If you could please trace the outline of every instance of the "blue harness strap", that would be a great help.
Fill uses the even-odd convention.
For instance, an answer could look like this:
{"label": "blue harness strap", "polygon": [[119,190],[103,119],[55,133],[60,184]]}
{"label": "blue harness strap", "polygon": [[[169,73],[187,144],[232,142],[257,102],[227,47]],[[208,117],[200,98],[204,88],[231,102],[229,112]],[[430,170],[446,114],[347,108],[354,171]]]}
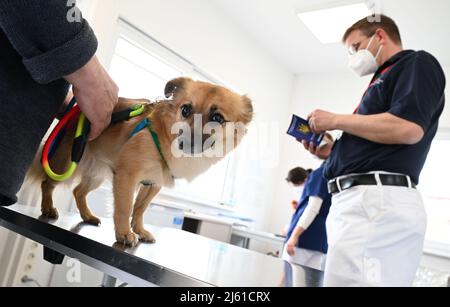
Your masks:
{"label": "blue harness strap", "polygon": [[163,162],[168,169],[170,169],[166,159],[165,158],[163,154],[161,144],[159,138],[157,134],[153,129],[151,121],[147,118],[146,118],[139,123],[133,131],[130,136],[130,139],[143,130],[148,128],[151,135],[153,141],[160,155]]}
{"label": "blue harness strap", "polygon": [[138,124],[138,125],[133,131],[130,136],[130,138],[133,138],[135,135],[148,127],[150,123],[148,119],[145,119]]}

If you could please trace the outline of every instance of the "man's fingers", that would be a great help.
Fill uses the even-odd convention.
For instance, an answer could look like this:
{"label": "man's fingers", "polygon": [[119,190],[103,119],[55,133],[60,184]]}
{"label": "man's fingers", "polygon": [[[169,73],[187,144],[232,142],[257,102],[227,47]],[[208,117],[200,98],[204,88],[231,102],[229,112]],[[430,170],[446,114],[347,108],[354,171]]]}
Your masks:
{"label": "man's fingers", "polygon": [[319,132],[317,128],[316,121],[312,118],[309,123],[311,130],[314,134],[318,134]]}
{"label": "man's fingers", "polygon": [[304,140],[303,139],[302,143],[305,149],[308,150],[309,150],[309,144]]}
{"label": "man's fingers", "polygon": [[99,127],[98,125],[91,125],[91,127],[88,139],[89,141],[89,142],[94,140],[98,138],[102,132],[103,131],[103,127]]}
{"label": "man's fingers", "polygon": [[110,118],[107,119],[94,121],[95,122],[91,121],[91,126],[89,136],[89,141],[92,141],[99,137],[104,130],[109,126],[110,122]]}
{"label": "man's fingers", "polygon": [[89,142],[94,140],[98,138],[107,127],[108,126],[100,125],[91,125],[91,127],[88,139]]}
{"label": "man's fingers", "polygon": [[308,122],[309,120],[309,125],[311,129],[311,131],[315,134],[317,134],[316,119],[313,115],[309,118]]}
{"label": "man's fingers", "polygon": [[316,126],[312,126],[314,127],[311,127],[311,131],[315,134],[319,134],[323,133],[323,131],[319,129],[318,130]]}
{"label": "man's fingers", "polygon": [[314,143],[311,142],[309,145],[309,150],[311,154],[315,155],[316,153],[317,148],[314,144]]}

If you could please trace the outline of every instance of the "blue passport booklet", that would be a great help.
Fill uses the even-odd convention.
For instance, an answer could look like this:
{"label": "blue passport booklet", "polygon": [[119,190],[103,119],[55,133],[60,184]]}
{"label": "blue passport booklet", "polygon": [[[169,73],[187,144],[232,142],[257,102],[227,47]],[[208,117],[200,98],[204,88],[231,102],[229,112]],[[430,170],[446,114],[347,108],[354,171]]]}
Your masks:
{"label": "blue passport booklet", "polygon": [[292,136],[299,140],[304,140],[309,143],[311,142],[317,146],[321,146],[325,134],[314,134],[311,129],[308,121],[295,115],[293,115],[291,124],[287,133]]}

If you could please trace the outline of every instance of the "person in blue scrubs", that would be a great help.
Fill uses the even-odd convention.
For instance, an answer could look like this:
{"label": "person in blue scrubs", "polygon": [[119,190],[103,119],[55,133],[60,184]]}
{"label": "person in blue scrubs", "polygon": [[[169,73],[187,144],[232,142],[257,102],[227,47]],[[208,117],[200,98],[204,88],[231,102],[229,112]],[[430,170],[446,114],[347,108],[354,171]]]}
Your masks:
{"label": "person in blue scrubs", "polygon": [[[307,180],[309,175],[312,173],[313,169],[305,169],[301,167],[297,167],[290,170],[286,178],[286,181],[290,186],[292,190],[291,194],[292,199],[291,204],[293,212],[294,213],[298,206],[299,202],[298,202],[304,190],[304,186]],[[290,227],[290,220],[283,228],[281,231],[281,235],[286,236]]]}
{"label": "person in blue scrubs", "polygon": [[[297,208],[292,218],[288,232],[285,247],[283,254],[283,259],[289,262],[313,268],[322,271],[325,269],[326,257],[328,246],[325,222],[331,205],[331,196],[328,192],[327,181],[323,176],[324,164],[309,175]],[[331,135],[327,134],[325,137],[326,144],[322,148],[325,152],[331,150],[327,147],[332,146],[334,141]]]}
{"label": "person in blue scrubs", "polygon": [[301,167],[297,167],[291,170],[290,170],[286,179],[287,183],[291,186],[292,190],[292,200],[291,204],[294,211],[297,209],[298,205],[298,201],[300,198],[303,192],[304,186],[307,180],[309,175],[311,174],[313,170],[311,169],[305,169]]}

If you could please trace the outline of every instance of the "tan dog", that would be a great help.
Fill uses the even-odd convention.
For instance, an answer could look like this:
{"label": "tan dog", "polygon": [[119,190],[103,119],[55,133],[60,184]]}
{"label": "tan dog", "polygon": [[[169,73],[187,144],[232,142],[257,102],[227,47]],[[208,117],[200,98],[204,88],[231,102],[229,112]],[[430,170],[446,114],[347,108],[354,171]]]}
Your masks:
{"label": "tan dog", "polygon": [[[114,197],[114,222],[117,241],[134,246],[140,240],[146,242],[155,242],[153,235],[144,229],[143,215],[150,202],[158,193],[162,187],[173,187],[175,178],[183,178],[190,181],[207,169],[236,147],[246,132],[245,126],[251,121],[253,114],[252,102],[245,96],[239,95],[219,86],[203,82],[194,81],[188,78],[179,78],[167,83],[165,91],[166,97],[171,99],[152,104],[148,101],[140,100],[120,99],[115,112],[122,110],[136,104],[147,104],[145,113],[128,121],[112,125],[97,139],[87,145],[85,153],[71,182],[77,184],[73,192],[81,217],[87,223],[98,225],[100,221],[89,209],[86,200],[88,193],[98,188],[105,179],[112,177]],[[29,179],[40,182],[42,190],[42,201],[41,208],[43,215],[52,218],[58,218],[58,212],[53,205],[52,194],[57,183],[47,177],[40,166],[40,153],[28,173]],[[74,131],[67,133],[50,162],[55,171],[61,173],[69,166]],[[194,129],[195,123],[194,118],[202,119],[202,128],[215,127],[214,131],[220,128],[227,129],[234,123],[241,123],[232,133],[214,134],[212,130],[196,132],[178,131],[183,126]],[[133,130],[146,117],[150,119],[153,128],[159,140],[161,150],[159,151],[149,129],[145,129],[131,137]],[[213,152],[220,152],[219,156],[207,156]],[[200,145],[194,143],[194,139],[200,139]]]}

